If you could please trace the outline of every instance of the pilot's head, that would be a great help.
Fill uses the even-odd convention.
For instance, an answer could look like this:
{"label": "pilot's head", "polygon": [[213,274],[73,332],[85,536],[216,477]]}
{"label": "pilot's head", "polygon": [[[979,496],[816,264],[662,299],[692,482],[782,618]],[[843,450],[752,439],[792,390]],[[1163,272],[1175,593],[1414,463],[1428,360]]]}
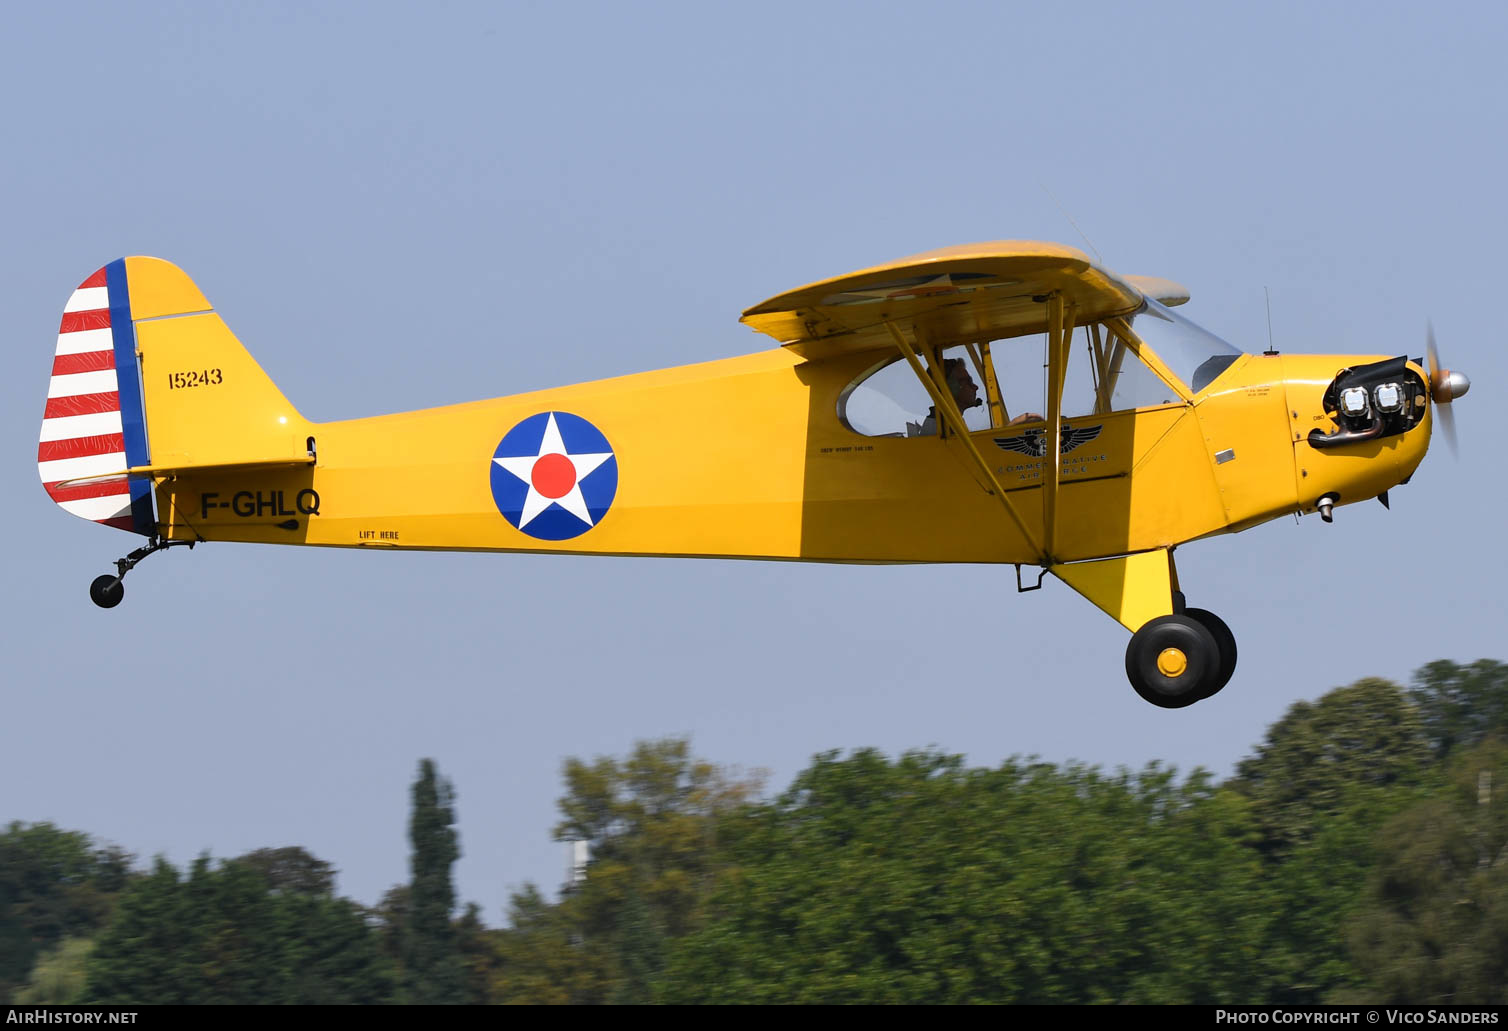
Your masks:
{"label": "pilot's head", "polygon": [[960,411],[965,411],[983,403],[978,394],[978,387],[970,375],[962,358],[946,358],[943,364],[945,380]]}

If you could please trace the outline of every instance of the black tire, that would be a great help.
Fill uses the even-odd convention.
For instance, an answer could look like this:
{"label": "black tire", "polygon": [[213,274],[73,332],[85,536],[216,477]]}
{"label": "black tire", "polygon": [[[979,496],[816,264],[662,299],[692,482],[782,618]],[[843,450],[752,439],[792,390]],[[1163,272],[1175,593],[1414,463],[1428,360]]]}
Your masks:
{"label": "black tire", "polygon": [[1218,648],[1220,660],[1216,676],[1202,698],[1208,698],[1219,692],[1230,681],[1237,664],[1237,646],[1234,634],[1222,619],[1210,611],[1198,608],[1187,608],[1184,614],[1198,622],[1210,632]]}
{"label": "black tire", "polygon": [[97,606],[107,609],[112,608],[119,604],[123,598],[124,590],[122,580],[118,577],[106,574],[93,579],[89,591],[91,599]]}
{"label": "black tire", "polygon": [[[1139,629],[1133,636],[1126,652],[1126,672],[1133,688],[1144,700],[1163,708],[1182,708],[1201,699],[1218,674],[1221,655],[1214,636],[1199,621],[1181,614],[1156,617]],[[1180,665],[1180,669],[1172,671],[1158,664],[1166,651]]]}

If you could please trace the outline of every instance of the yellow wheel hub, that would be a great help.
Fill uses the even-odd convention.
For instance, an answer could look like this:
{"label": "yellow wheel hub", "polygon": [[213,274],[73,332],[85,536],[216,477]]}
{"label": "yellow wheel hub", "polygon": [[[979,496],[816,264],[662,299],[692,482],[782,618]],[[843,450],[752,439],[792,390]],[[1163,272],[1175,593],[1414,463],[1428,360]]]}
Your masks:
{"label": "yellow wheel hub", "polygon": [[1166,648],[1159,655],[1157,659],[1158,670],[1165,676],[1172,678],[1178,678],[1186,672],[1188,665],[1188,660],[1183,651],[1177,648]]}

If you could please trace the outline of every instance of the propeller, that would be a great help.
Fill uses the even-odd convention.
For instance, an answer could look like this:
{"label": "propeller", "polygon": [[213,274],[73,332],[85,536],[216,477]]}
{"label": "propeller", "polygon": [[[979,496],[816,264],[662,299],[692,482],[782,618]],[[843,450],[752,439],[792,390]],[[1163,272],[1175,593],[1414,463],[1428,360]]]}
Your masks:
{"label": "propeller", "polygon": [[1436,411],[1451,451],[1455,455],[1458,451],[1453,412],[1451,402],[1467,393],[1471,383],[1465,374],[1443,368],[1440,362],[1432,324],[1427,326],[1427,351],[1431,398],[1436,405]]}

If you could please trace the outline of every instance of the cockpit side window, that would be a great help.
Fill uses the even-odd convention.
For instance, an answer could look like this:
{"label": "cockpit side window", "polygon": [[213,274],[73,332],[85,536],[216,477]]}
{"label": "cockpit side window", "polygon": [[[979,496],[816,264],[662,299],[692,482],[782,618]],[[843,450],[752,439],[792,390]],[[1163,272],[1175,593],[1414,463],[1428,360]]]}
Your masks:
{"label": "cockpit side window", "polygon": [[1108,413],[1177,403],[1180,399],[1177,392],[1140,359],[1135,350],[1106,326],[1097,324],[1076,329],[1065,378],[1063,401],[1064,418]]}
{"label": "cockpit side window", "polygon": [[[970,432],[1043,421],[1047,410],[1047,334],[1038,334],[983,343],[952,346],[941,351],[949,387]],[[1062,411],[1064,419],[1179,402],[1179,394],[1138,357],[1135,349],[1103,325],[1097,324],[1075,330],[1065,377]],[[849,430],[868,436],[916,437],[937,435],[940,421],[929,394],[904,358],[898,356],[877,363],[854,380],[838,399],[838,418]]]}
{"label": "cockpit side window", "polygon": [[[855,432],[868,436],[912,437],[937,435],[940,420],[929,394],[904,358],[897,357],[882,362],[868,370],[846,389],[839,400],[838,415],[843,424]],[[984,371],[966,346],[944,348],[942,355],[950,389],[963,414],[965,424],[971,432],[991,428]]]}

